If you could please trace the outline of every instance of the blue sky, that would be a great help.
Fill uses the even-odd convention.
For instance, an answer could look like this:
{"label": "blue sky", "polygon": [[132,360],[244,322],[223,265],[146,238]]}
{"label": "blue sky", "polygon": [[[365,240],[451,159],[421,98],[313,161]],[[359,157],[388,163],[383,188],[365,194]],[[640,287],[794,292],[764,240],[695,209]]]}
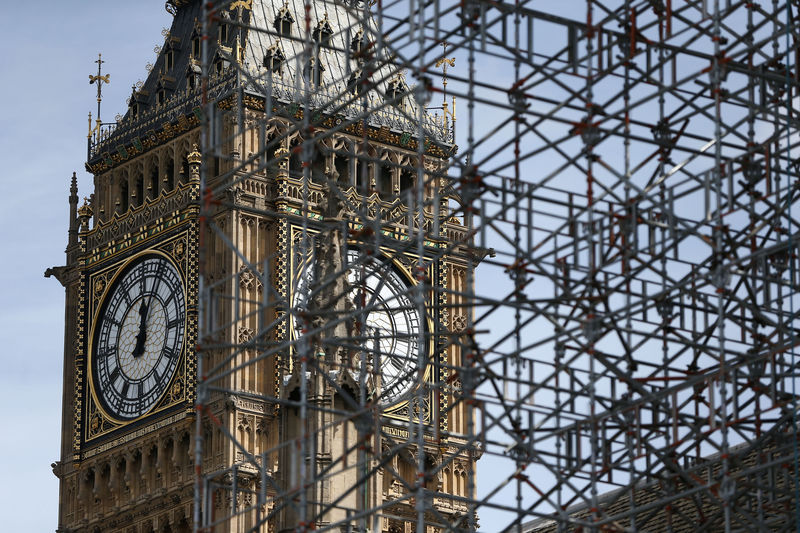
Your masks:
{"label": "blue sky", "polygon": [[88,75],[96,72],[97,53],[101,52],[112,83],[104,90],[103,119],[109,121],[124,108],[133,83],[146,76],[145,64],[155,59],[154,47],[164,41],[159,30],[170,25],[171,17],[164,9],[164,0],[138,0],[134,2],[86,0],[68,2],[53,1],[4,3],[0,26],[2,84],[0,88],[0,152],[2,195],[0,202],[0,234],[5,252],[0,263],[0,339],[2,366],[0,373],[0,403],[3,407],[4,423],[0,433],[0,510],[4,531],[54,531],[57,526],[58,483],[49,466],[59,455],[63,349],[64,290],[56,280],[43,278],[45,268],[64,264],[67,233],[69,182],[73,171],[77,172],[80,196],[90,194],[91,177],[84,169],[88,112],[96,109],[95,86],[88,84]]}

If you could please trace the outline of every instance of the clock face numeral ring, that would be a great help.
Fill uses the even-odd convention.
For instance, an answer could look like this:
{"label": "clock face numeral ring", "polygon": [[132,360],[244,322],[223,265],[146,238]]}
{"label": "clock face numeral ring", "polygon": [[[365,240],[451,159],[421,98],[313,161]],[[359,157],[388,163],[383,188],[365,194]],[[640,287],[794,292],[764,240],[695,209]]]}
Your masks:
{"label": "clock face numeral ring", "polygon": [[[376,364],[380,377],[380,403],[386,407],[406,399],[418,380],[418,356],[425,343],[420,343],[420,333],[425,331],[424,319],[411,296],[412,286],[393,266],[389,260],[366,257],[357,249],[351,247],[347,252],[347,284],[349,291],[347,298],[352,306],[355,316],[362,312],[364,318],[359,338],[344,342],[348,344],[361,344]],[[314,278],[314,258],[300,250],[296,250],[295,258],[296,264],[292,302],[293,307],[300,312],[307,311],[309,295],[320,285]],[[295,321],[294,334],[297,339],[302,335],[302,325]]]}
{"label": "clock face numeral ring", "polygon": [[130,421],[145,415],[157,404],[169,387],[184,349],[186,314],[186,302],[182,278],[175,266],[161,254],[150,253],[135,258],[124,267],[108,289],[94,324],[91,352],[91,364],[93,389],[101,407],[111,417],[121,421]]}

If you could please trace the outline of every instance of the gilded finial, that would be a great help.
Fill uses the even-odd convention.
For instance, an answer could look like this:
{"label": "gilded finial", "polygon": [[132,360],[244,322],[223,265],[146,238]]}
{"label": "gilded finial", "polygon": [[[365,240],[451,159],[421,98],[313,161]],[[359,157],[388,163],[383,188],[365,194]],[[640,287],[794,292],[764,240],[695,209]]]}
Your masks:
{"label": "gilded finial", "polygon": [[[455,107],[455,96],[452,97],[452,108],[448,110],[447,93],[446,88],[448,83],[447,72],[448,66],[455,68],[455,57],[451,58],[447,58],[446,56],[449,43],[443,41],[440,43],[443,48],[443,56],[435,62],[435,67],[442,67],[442,87],[443,101],[442,105],[444,125],[445,129],[451,129],[453,141],[455,138],[455,124],[456,120]],[[451,124],[448,126],[448,121]]]}
{"label": "gilded finial", "polygon": [[84,202],[82,206],[78,208],[78,212],[79,216],[86,216],[90,217],[93,215],[93,211],[90,205],[88,197],[84,197]]}
{"label": "gilded finial", "polygon": [[443,48],[443,56],[435,62],[435,67],[443,67],[443,73],[442,77],[444,88],[447,84],[447,66],[455,67],[455,58],[449,58],[445,57],[449,43],[443,41],[441,45]]}
{"label": "gilded finial", "polygon": [[199,152],[198,145],[194,143],[193,149],[187,156],[187,160],[190,165],[199,165],[201,162],[201,153]]}
{"label": "gilded finial", "polygon": [[89,227],[89,221],[93,215],[93,211],[90,205],[88,198],[84,197],[84,202],[82,206],[78,208],[77,212],[80,223],[80,232],[84,232],[88,231]]}
{"label": "gilded finial", "polygon": [[235,57],[237,61],[240,65],[243,65],[245,60],[245,48],[241,44],[241,40],[239,35],[237,34],[236,38],[235,49]]}
{"label": "gilded finial", "polygon": [[237,8],[243,8],[247,10],[252,10],[252,0],[235,0],[230,6],[229,11],[233,11]]}
{"label": "gilded finial", "polygon": [[100,114],[102,97],[102,85],[110,83],[110,74],[102,75],[102,64],[106,62],[102,60],[102,54],[98,54],[98,60],[95,61],[98,65],[97,75],[89,75],[89,84],[97,84],[97,108],[96,125],[94,129],[90,128],[89,137],[91,138],[92,133],[95,131],[99,133],[100,130],[101,120]]}
{"label": "gilded finial", "polygon": [[391,84],[395,84],[406,85],[406,69],[402,69],[397,71],[394,75],[389,82]]}

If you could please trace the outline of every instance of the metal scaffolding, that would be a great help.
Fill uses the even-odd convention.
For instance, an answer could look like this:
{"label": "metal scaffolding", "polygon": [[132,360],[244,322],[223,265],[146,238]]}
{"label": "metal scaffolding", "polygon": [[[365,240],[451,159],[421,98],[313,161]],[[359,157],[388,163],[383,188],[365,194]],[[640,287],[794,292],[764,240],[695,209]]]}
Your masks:
{"label": "metal scaffolding", "polygon": [[[201,177],[200,318],[196,452],[195,528],[201,532],[248,516],[248,530],[263,531],[275,516],[293,516],[292,530],[380,531],[395,512],[387,500],[371,496],[375,476],[400,456],[416,465],[417,478],[397,492],[416,514],[403,531],[795,531],[799,526],[797,441],[798,207],[798,121],[800,5],[792,1],[631,0],[612,2],[394,1],[327,3],[326,10],[353,21],[342,40],[365,43],[338,52],[363,57],[362,71],[324,73],[335,80],[324,89],[315,89],[320,39],[306,3],[306,20],[298,20],[293,52],[284,49],[283,64],[311,70],[292,88],[237,59],[238,49],[213,51],[203,38],[202,81],[204,100]],[[351,240],[365,250],[387,248],[416,257],[417,284],[409,287],[403,304],[425,316],[431,290],[443,318],[410,341],[459,354],[426,376],[433,359],[420,349],[412,405],[443,397],[427,422],[409,410],[403,429],[391,436],[380,430],[383,413],[366,391],[380,374],[381,328],[350,328],[366,322],[364,307],[340,302],[361,280],[352,272],[371,266],[368,253],[346,255],[317,268],[302,265]],[[405,189],[376,210],[368,195],[348,190],[326,168],[316,187],[313,163],[317,144],[338,131],[367,131],[379,117],[403,133],[418,158],[394,167],[417,178]],[[273,205],[240,206],[232,197],[255,175],[287,175],[293,157],[300,163],[298,229],[291,237],[301,264],[285,267],[270,253],[257,263],[215,216],[225,207],[279,221],[288,216]],[[251,393],[277,411],[296,410],[306,429],[255,454],[243,435],[207,406],[222,398],[243,397],[236,377],[266,372],[275,367],[274,392]],[[239,2],[203,2],[202,31],[206,38],[225,12],[228,26],[255,35],[274,35],[282,29]],[[352,377],[346,406],[320,403],[308,376],[338,369]],[[426,274],[429,263],[464,257],[466,278],[461,285],[439,285]],[[313,460],[322,435],[329,439],[345,421],[358,432],[320,466]],[[222,468],[209,466],[206,437],[216,431],[236,459]],[[469,457],[462,487],[431,483],[461,457]],[[312,502],[313,489],[348,471],[334,503]],[[240,154],[237,140],[269,131],[279,116],[287,127],[258,141],[261,150]],[[338,349],[361,355],[327,366],[317,354]],[[404,224],[405,239],[386,237],[386,224]],[[442,416],[463,416],[462,431],[438,423]],[[222,269],[211,266],[220,253],[242,268]],[[273,283],[279,274],[295,280],[295,293]],[[269,457],[275,455],[288,470],[279,482]],[[459,513],[441,514],[437,502],[447,498]],[[248,300],[242,287],[260,285],[260,299]],[[426,166],[426,152],[438,148],[440,165]],[[247,110],[252,98],[265,103],[259,115]],[[322,520],[334,508],[346,518]],[[365,154],[362,160],[380,165],[379,156]],[[432,256],[428,242],[443,242]],[[382,448],[367,445],[381,435]]]}

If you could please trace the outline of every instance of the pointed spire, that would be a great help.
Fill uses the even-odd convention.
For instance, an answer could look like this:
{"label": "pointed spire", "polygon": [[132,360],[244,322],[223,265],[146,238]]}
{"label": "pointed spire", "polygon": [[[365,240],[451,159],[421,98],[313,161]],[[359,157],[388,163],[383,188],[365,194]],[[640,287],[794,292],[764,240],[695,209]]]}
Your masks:
{"label": "pointed spire", "polygon": [[78,227],[78,220],[77,207],[79,199],[76,173],[72,172],[69,201],[69,217],[68,244],[68,248],[70,248],[77,245]]}

